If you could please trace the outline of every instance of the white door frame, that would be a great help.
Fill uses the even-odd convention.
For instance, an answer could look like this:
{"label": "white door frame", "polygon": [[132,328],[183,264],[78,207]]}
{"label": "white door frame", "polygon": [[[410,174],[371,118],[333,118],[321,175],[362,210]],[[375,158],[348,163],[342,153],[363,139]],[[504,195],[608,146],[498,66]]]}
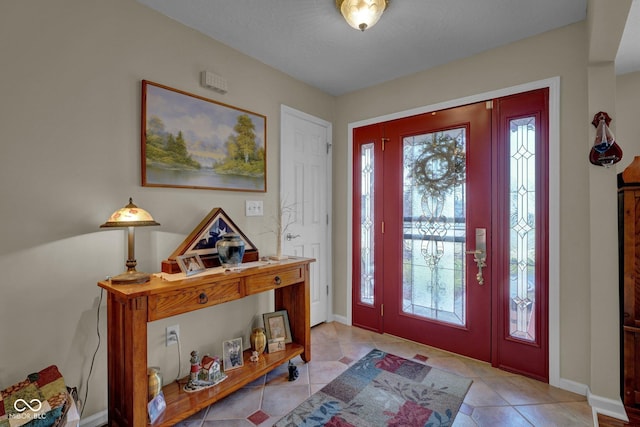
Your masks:
{"label": "white door frame", "polygon": [[[347,169],[347,188],[348,194],[345,215],[347,219],[347,236],[351,236],[353,231],[352,211],[353,185],[352,177],[353,159],[353,129],[359,127],[407,117],[515,94],[542,88],[549,88],[549,294],[548,298],[549,334],[549,384],[585,395],[584,391],[574,383],[560,378],[560,350],[559,299],[560,268],[559,264],[560,254],[559,228],[560,216],[560,102],[560,76],[541,80],[461,98],[355,122],[348,124],[347,137],[348,154]],[[352,245],[346,244],[347,273],[346,282],[347,319],[341,319],[351,326],[352,322]]]}
{"label": "white door frame", "polygon": [[[326,195],[327,219],[327,232],[325,237],[326,257],[325,276],[327,279],[328,290],[327,294],[326,315],[327,322],[333,321],[333,296],[334,292],[333,287],[332,240],[332,157],[332,123],[282,104],[281,103],[280,126],[281,141],[284,133],[285,122],[284,117],[287,115],[299,118],[327,128],[327,146],[328,154],[326,162],[325,181],[327,193]],[[283,186],[282,147],[282,142],[280,146],[281,151],[280,156],[280,200],[283,200]]]}

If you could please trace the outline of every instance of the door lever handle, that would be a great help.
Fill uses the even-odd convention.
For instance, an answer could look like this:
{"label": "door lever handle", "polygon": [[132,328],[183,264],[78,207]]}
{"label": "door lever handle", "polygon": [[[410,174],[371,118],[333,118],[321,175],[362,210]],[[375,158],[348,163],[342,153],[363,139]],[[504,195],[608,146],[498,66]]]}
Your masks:
{"label": "door lever handle", "polygon": [[286,238],[289,241],[298,237],[300,237],[300,235],[299,234],[293,235],[291,233],[287,233]]}
{"label": "door lever handle", "polygon": [[475,275],[479,285],[484,285],[484,280],[482,272],[483,268],[487,267],[486,260],[486,255],[485,251],[479,250],[472,251],[466,251],[467,254],[474,254],[474,261],[477,263],[478,273]]}
{"label": "door lever handle", "polygon": [[467,254],[473,254],[478,270],[476,277],[479,285],[484,285],[484,279],[482,271],[487,265],[486,262],[487,257],[486,248],[486,228],[476,228],[476,250],[470,251],[466,251]]}

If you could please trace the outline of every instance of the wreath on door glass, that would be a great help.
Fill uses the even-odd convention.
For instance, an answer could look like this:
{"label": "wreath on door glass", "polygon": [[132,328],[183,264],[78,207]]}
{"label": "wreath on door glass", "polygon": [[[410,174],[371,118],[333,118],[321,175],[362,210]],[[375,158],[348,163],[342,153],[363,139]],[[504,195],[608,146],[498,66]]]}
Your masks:
{"label": "wreath on door glass", "polygon": [[466,161],[466,155],[464,151],[463,142],[458,138],[454,138],[449,135],[444,134],[440,134],[425,141],[421,152],[416,159],[413,164],[411,175],[414,181],[415,185],[423,189],[426,194],[433,196],[442,196],[465,181]]}

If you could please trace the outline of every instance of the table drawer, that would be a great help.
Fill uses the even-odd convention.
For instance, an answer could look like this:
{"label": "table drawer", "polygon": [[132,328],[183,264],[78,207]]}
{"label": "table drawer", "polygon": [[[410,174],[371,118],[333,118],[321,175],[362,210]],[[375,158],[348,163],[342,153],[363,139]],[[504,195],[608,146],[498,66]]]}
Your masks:
{"label": "table drawer", "polygon": [[268,274],[254,275],[246,277],[246,295],[258,293],[284,286],[302,282],[304,279],[303,269],[300,267],[277,271]]}
{"label": "table drawer", "polygon": [[207,284],[183,289],[158,295],[151,295],[148,299],[148,320],[151,321],[184,313],[200,309],[206,307],[241,298],[240,279],[231,279],[227,281],[219,282],[212,284]]}

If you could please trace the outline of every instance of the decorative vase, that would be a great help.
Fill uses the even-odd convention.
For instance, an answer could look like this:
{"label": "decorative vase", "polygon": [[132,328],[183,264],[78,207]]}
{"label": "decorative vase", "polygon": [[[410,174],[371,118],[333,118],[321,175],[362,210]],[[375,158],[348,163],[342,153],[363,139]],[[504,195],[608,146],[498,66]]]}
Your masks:
{"label": "decorative vase", "polygon": [[266,337],[263,328],[255,328],[252,333],[250,337],[250,341],[252,350],[258,352],[258,354],[262,354],[266,347]]}
{"label": "decorative vase", "polygon": [[245,244],[238,234],[228,233],[221,236],[221,239],[217,241],[216,246],[220,262],[223,267],[233,267],[242,263],[245,248]]}
{"label": "decorative vase", "polygon": [[150,401],[157,396],[160,392],[162,388],[162,378],[160,374],[160,369],[157,367],[150,367],[147,369],[148,379],[148,401]]}

